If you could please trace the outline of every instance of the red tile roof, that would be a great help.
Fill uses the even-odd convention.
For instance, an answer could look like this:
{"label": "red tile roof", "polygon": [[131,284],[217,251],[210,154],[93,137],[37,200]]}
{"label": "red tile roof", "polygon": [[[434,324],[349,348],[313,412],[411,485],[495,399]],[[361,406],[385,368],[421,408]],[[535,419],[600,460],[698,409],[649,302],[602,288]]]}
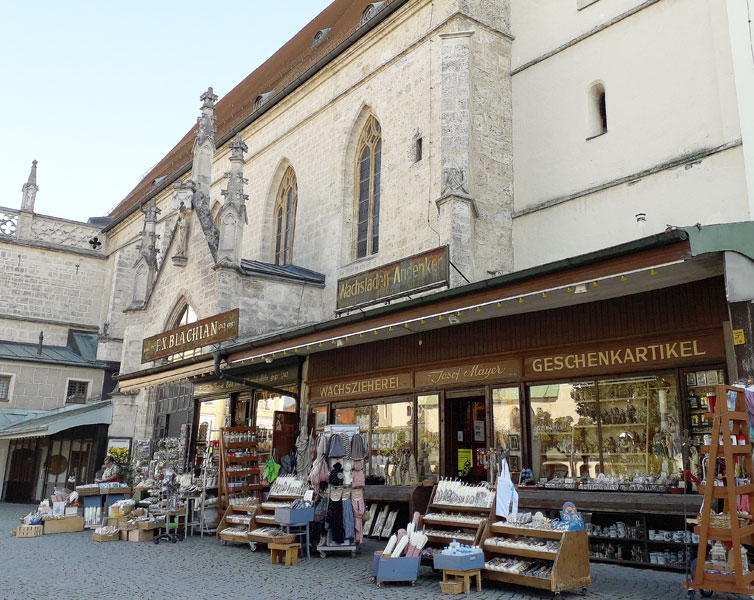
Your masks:
{"label": "red tile roof", "polygon": [[[215,109],[217,132],[214,139],[218,145],[226,140],[232,130],[252,114],[256,97],[271,91],[278,93],[290,87],[303,75],[359,29],[361,17],[368,6],[377,2],[366,0],[334,0],[331,4],[274,54],[219,101]],[[137,205],[151,190],[155,179],[166,177],[166,183],[179,175],[192,161],[192,148],[197,128],[196,124],[183,138],[139,183],[109,214],[114,217],[119,217]],[[318,31],[330,29],[317,46],[312,45]],[[397,0],[387,0],[380,5],[381,11]]]}

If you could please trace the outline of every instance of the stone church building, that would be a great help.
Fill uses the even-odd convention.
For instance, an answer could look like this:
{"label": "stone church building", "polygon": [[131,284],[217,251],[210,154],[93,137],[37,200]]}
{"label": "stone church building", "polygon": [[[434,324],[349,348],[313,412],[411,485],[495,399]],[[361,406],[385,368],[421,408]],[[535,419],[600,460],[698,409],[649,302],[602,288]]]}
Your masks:
{"label": "stone church building", "polygon": [[[625,339],[667,341],[704,331],[704,358],[664,356],[637,369],[608,364],[550,371],[550,380],[671,368],[677,377],[699,365],[726,371],[728,382],[754,375],[751,337],[753,169],[748,133],[754,134],[754,79],[743,17],[735,2],[706,3],[695,0],[387,0],[336,0],[222,99],[210,87],[199,96],[197,123],[105,219],[82,224],[36,215],[25,199],[21,210],[0,209],[0,254],[8,274],[58,286],[40,301],[22,303],[23,285],[1,286],[0,343],[34,344],[39,329],[65,347],[74,330],[98,335],[87,377],[111,410],[108,436],[125,440],[181,436],[190,447],[223,425],[252,423],[270,430],[270,448],[287,454],[293,442],[274,442],[278,413],[288,413],[303,437],[324,424],[357,417],[363,404],[405,405],[419,437],[421,403],[430,397],[450,415],[452,398],[474,399],[484,410],[481,438],[494,442],[496,385],[508,384],[524,413],[534,398],[529,388],[550,355],[582,356],[571,344],[609,345]],[[433,382],[432,367],[485,364],[469,370],[465,388]],[[426,474],[448,471],[449,457],[428,457]],[[703,318],[693,313],[693,298],[710,304]],[[624,314],[629,303],[637,313],[619,325],[611,315]],[[436,432],[444,451],[451,453],[449,432]],[[534,446],[521,450],[522,463],[536,461]],[[49,410],[60,406],[30,402],[17,408]],[[0,429],[0,470],[4,444],[16,443]],[[734,345],[732,333],[741,331],[748,342]],[[0,392],[7,362],[0,353]]]}

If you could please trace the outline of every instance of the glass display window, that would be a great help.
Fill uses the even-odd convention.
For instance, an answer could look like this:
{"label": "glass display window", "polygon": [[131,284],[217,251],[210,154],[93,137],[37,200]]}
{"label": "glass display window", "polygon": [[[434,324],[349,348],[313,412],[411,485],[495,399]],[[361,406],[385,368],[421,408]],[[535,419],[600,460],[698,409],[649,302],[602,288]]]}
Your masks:
{"label": "glass display window", "polygon": [[[272,448],[274,425],[274,417],[276,412],[296,412],[296,399],[290,396],[280,395],[267,392],[256,392],[256,410],[255,421],[257,440],[258,444],[257,448],[259,456],[259,464],[264,465],[270,457]],[[295,388],[290,388],[290,391],[295,391]]]}
{"label": "glass display window", "polygon": [[311,423],[314,433],[318,434],[324,430],[324,428],[328,423],[328,415],[329,409],[328,405],[323,405],[319,406],[311,407]]}
{"label": "glass display window", "polygon": [[561,477],[595,476],[599,464],[598,407],[596,400],[596,386],[594,382],[579,382],[529,386],[529,391],[532,431],[532,466],[535,479]]}
{"label": "glass display window", "polygon": [[368,405],[361,404],[334,408],[334,424],[358,424],[367,441],[368,455],[364,465],[365,474],[384,478],[390,482],[403,482],[405,466],[414,450],[413,429],[413,400],[397,400],[393,401],[375,400]]}
{"label": "glass display window", "polygon": [[501,388],[492,390],[493,419],[493,448],[501,447],[509,450],[509,465],[512,471],[520,471],[522,464],[522,430],[519,387]]}
{"label": "glass display window", "polygon": [[435,394],[417,396],[417,465],[421,480],[439,480],[440,464],[439,395]]}
{"label": "glass display window", "polygon": [[675,474],[682,466],[680,445],[676,442],[680,436],[677,378],[674,374],[653,376],[618,378],[599,381],[600,413],[602,432],[603,466],[605,474],[609,476],[644,475],[658,476]]}

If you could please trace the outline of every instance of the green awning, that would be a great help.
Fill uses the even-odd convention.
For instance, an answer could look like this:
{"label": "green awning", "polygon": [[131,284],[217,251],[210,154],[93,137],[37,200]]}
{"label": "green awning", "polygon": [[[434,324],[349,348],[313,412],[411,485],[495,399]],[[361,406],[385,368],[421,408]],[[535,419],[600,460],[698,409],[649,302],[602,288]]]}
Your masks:
{"label": "green awning", "polygon": [[21,421],[0,429],[0,440],[4,440],[48,436],[69,429],[85,425],[108,424],[112,423],[112,407],[110,399],[89,404],[69,406],[56,410],[33,415]]}

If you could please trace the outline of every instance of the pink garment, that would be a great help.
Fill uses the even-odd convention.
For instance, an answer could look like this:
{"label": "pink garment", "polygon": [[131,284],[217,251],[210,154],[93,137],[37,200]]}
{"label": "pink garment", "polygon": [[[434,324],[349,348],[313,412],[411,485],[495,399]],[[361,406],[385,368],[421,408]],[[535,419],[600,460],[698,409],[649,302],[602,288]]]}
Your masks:
{"label": "pink garment", "polygon": [[363,520],[363,515],[365,511],[365,504],[363,499],[360,500],[352,499],[352,504],[354,516],[354,536],[356,543],[361,543],[363,540],[362,528]]}

